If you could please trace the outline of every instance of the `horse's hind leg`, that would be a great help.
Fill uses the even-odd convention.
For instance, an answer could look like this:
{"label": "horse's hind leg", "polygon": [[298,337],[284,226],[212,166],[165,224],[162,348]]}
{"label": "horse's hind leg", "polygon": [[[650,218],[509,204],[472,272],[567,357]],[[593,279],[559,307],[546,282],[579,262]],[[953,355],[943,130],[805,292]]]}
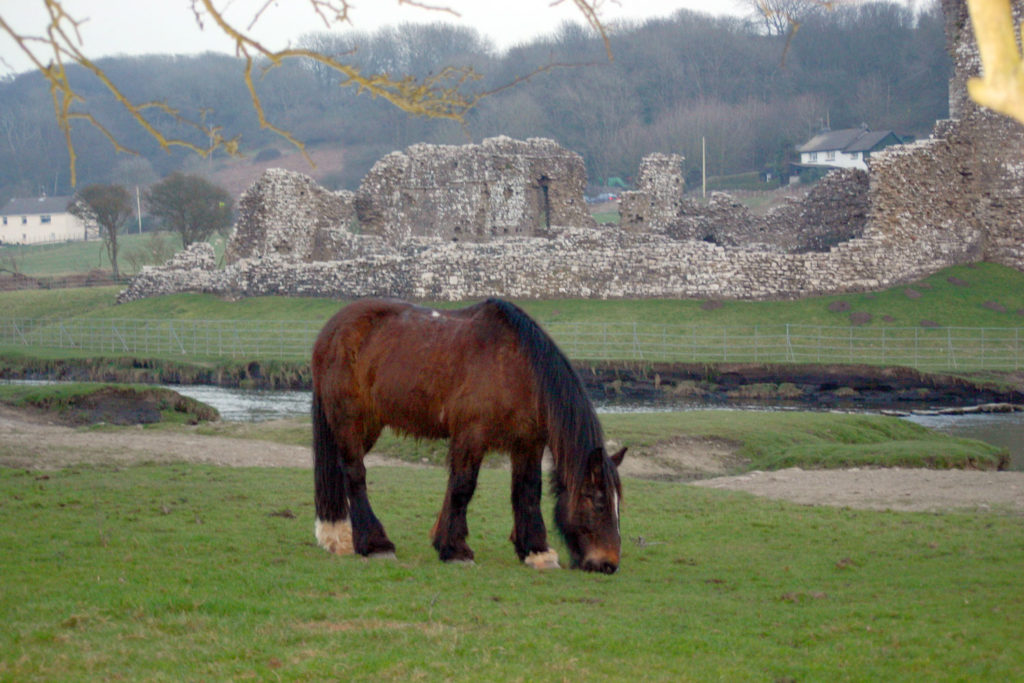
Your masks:
{"label": "horse's hind leg", "polygon": [[514,514],[514,524],[511,536],[518,557],[526,564],[537,569],[554,569],[559,567],[557,552],[549,548],[547,540],[546,529],[541,510],[542,482],[541,464],[544,446],[511,452],[512,472],[512,492],[511,497]]}
{"label": "horse's hind leg", "polygon": [[471,449],[458,445],[453,437],[449,453],[449,481],[443,505],[432,534],[434,546],[442,561],[469,562],[474,559],[474,554],[466,542],[468,534],[468,526],[466,517],[468,505],[474,493],[483,456],[483,451],[479,449]]}
{"label": "horse's hind leg", "polygon": [[347,478],[341,464],[341,451],[330,427],[318,396],[314,393],[312,409],[314,468],[315,509],[316,513],[315,536],[319,545],[329,552],[341,555],[354,553],[349,515]]}

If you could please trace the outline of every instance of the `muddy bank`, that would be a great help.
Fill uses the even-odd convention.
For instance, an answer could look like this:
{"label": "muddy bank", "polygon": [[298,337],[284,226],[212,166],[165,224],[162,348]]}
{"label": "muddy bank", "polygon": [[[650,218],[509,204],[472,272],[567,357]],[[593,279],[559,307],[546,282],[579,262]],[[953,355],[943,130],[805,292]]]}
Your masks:
{"label": "muddy bank", "polygon": [[975,379],[952,375],[923,373],[912,368],[857,365],[705,364],[654,364],[601,363],[576,365],[591,395],[610,400],[649,402],[699,402],[709,404],[779,404],[818,409],[827,408],[875,409],[888,407],[911,409],[932,406],[966,406],[988,403],[1024,404],[1024,378],[1010,374]]}
{"label": "muddy bank", "polygon": [[222,360],[215,362],[196,362],[126,357],[48,358],[9,354],[0,356],[0,379],[127,383],[175,385],[206,385],[248,389],[309,390],[312,384],[309,361],[279,361]]}
{"label": "muddy bank", "polygon": [[[838,408],[864,409],[966,406],[987,403],[1024,404],[1024,373],[990,373],[977,377],[924,373],[911,368],[858,365],[770,364],[639,363],[612,361],[595,363],[574,363],[590,395],[596,399],[628,402],[730,404],[777,404],[817,409]],[[307,361],[219,361],[215,363],[196,363],[134,358],[80,358],[48,359],[12,355],[0,357],[0,379],[87,381],[175,385],[197,384],[250,389],[310,390],[311,376]]]}

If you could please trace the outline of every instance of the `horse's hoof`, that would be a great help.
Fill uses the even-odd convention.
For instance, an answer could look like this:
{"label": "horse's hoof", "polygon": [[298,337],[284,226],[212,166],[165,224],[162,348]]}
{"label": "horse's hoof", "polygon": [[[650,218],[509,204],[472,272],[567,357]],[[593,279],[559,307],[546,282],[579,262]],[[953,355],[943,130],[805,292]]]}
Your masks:
{"label": "horse's hoof", "polygon": [[445,564],[454,565],[475,566],[476,562],[472,559],[451,559],[445,560]]}
{"label": "horse's hoof", "polygon": [[369,553],[366,557],[368,559],[375,560],[379,559],[390,560],[397,559],[395,551],[382,551],[380,552]]}
{"label": "horse's hoof", "polygon": [[538,570],[545,570],[560,569],[560,565],[558,559],[557,551],[550,549],[544,552],[536,552],[529,555],[523,560],[524,564]]}
{"label": "horse's hoof", "polygon": [[334,522],[325,522],[317,519],[315,525],[315,536],[319,546],[331,553],[339,555],[348,555],[354,553],[351,524],[348,520],[341,520]]}

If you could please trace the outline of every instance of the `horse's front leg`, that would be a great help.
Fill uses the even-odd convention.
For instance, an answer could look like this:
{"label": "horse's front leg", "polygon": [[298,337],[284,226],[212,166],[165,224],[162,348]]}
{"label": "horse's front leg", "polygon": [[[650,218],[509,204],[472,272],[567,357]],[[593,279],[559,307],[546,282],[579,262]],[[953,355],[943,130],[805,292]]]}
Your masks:
{"label": "horse's front leg", "polygon": [[541,510],[543,445],[511,452],[512,472],[512,487],[511,498],[514,515],[514,524],[511,536],[518,557],[526,564],[537,569],[559,569],[557,552],[549,547],[546,535],[546,529]]}
{"label": "horse's front leg", "polygon": [[471,562],[475,555],[466,542],[468,534],[467,509],[475,490],[483,455],[483,450],[461,447],[453,439],[449,452],[449,481],[441,511],[432,532],[433,544],[441,560],[447,562]]}
{"label": "horse's front leg", "polygon": [[364,556],[388,556],[394,554],[395,546],[388,538],[381,523],[374,513],[369,501],[366,482],[366,470],[363,460],[365,452],[371,448],[376,439],[376,433],[361,438],[355,437],[349,440],[348,445],[342,455],[342,464],[346,477],[352,529],[352,540],[355,552]]}

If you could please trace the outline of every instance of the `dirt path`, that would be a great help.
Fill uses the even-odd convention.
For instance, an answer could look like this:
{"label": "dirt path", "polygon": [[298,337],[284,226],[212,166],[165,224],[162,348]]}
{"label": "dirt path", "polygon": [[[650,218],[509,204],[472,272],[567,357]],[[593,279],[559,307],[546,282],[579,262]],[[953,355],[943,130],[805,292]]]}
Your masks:
{"label": "dirt path", "polygon": [[[696,486],[734,490],[806,504],[894,510],[947,510],[952,509],[1005,510],[1024,515],[1024,472],[943,471],[904,469],[805,470],[791,469],[774,472],[753,472],[738,476],[720,476],[738,462],[730,445],[712,440],[681,438],[654,448],[639,457],[627,458],[621,471],[625,476],[682,481],[699,477],[710,477],[691,483]],[[311,467],[310,449],[252,440],[138,429],[99,431],[67,427],[50,421],[46,416],[0,407],[0,466],[37,469],[54,469],[78,463],[127,464],[138,462],[183,462],[235,466],[276,467]],[[403,462],[370,455],[367,466],[404,465]]]}

